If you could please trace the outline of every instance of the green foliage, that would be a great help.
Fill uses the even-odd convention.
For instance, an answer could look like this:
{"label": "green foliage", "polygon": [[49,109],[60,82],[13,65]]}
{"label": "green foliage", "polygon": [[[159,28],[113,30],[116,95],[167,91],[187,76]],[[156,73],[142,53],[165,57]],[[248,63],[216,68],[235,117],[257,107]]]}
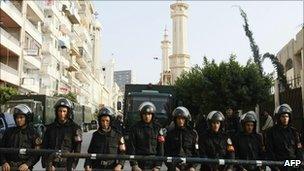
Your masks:
{"label": "green foliage", "polygon": [[17,89],[12,87],[0,86],[0,105],[2,105],[6,103],[7,101],[11,100],[11,97],[15,95],[18,95],[19,93]]}
{"label": "green foliage", "polygon": [[236,61],[235,56],[231,56],[228,62],[222,62],[218,65],[214,61],[210,61],[204,56],[202,67],[197,65],[194,67],[187,73],[182,74],[175,83],[175,87],[178,99],[182,101],[184,106],[190,109],[190,110],[193,115],[206,114],[213,110],[218,110],[223,111],[226,107],[231,105],[244,110],[253,110],[257,103],[267,100],[270,94],[270,89],[272,85],[272,80],[270,75],[261,75],[258,66],[254,63],[248,62],[246,66],[242,66]]}
{"label": "green foliage", "polygon": [[55,97],[63,97],[68,99],[72,101],[73,102],[78,103],[77,98],[77,94],[75,93],[70,92],[66,94],[59,94],[55,93],[54,96]]}
{"label": "green foliage", "polygon": [[267,58],[270,59],[273,65],[276,70],[278,77],[278,79],[280,83],[285,89],[285,90],[289,90],[289,88],[286,77],[284,73],[284,67],[280,62],[278,58],[274,55],[269,53],[265,53],[263,56],[263,60]]}
{"label": "green foliage", "polygon": [[279,80],[283,87],[287,90],[289,89],[289,87],[287,83],[286,77],[284,74],[284,69],[283,65],[279,62],[278,58],[274,55],[269,53],[268,52],[263,55],[263,57],[262,59],[259,51],[259,47],[257,46],[253,37],[253,33],[252,32],[249,28],[248,19],[247,20],[247,15],[239,6],[240,13],[244,20],[244,25],[243,25],[246,35],[249,39],[251,49],[253,53],[254,62],[256,63],[259,68],[261,74],[263,73],[262,62],[263,62],[265,58],[267,58],[271,60],[272,64],[276,70],[278,77]]}
{"label": "green foliage", "polygon": [[252,31],[249,29],[248,18],[247,20],[247,15],[240,7],[239,9],[244,20],[244,24],[243,27],[245,31],[247,37],[249,38],[251,50],[252,50],[253,54],[254,61],[258,66],[260,73],[264,72],[263,71],[262,65],[262,61],[261,56],[259,52],[259,48],[255,42],[255,40],[254,40]]}

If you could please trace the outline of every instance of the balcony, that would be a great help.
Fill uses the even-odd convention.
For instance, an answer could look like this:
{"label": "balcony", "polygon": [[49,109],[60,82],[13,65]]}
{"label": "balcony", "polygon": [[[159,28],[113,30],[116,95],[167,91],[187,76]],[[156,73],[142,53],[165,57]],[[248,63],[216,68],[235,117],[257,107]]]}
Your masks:
{"label": "balcony", "polygon": [[[47,16],[49,15],[53,16],[51,15],[61,16],[61,12],[59,11],[57,6],[55,4],[49,3],[47,1],[47,3],[44,7],[45,16],[46,14]],[[57,3],[59,2],[53,1],[53,3]]]}
{"label": "balcony", "polygon": [[42,26],[42,31],[45,33],[49,33],[47,34],[54,32],[54,25],[52,19],[48,18],[49,19],[45,19]]}
{"label": "balcony", "polygon": [[26,74],[22,77],[21,81],[22,79],[21,83],[21,87],[22,87],[32,92],[39,93],[40,88],[39,84],[39,80],[34,78],[34,77],[29,76],[31,75],[26,75]]}
{"label": "balcony", "polygon": [[74,71],[79,71],[80,68],[77,62],[76,61],[76,57],[71,57],[70,60],[70,66],[66,69],[71,72]]}
{"label": "balcony", "polygon": [[72,85],[76,86],[74,87],[79,87],[83,85],[79,82],[79,80],[74,77],[71,77],[71,81]]}
{"label": "balcony", "polygon": [[88,62],[91,62],[92,60],[92,56],[88,53],[86,45],[81,46],[83,47],[79,47],[79,51],[81,56],[85,58],[84,59]]}
{"label": "balcony", "polygon": [[70,65],[70,58],[71,58],[68,54],[68,53],[62,50],[61,51],[60,50],[61,54],[60,62],[64,68],[68,68]]}
{"label": "balcony", "polygon": [[42,34],[29,20],[25,20],[25,28],[26,32],[30,34],[41,46],[42,43]]}
{"label": "balcony", "polygon": [[17,9],[15,5],[9,0],[3,1],[5,0],[1,0],[0,3],[0,7],[4,12],[10,16],[10,18],[13,18],[16,23],[21,26],[22,24],[23,26],[23,17],[21,11]]}
{"label": "balcony", "polygon": [[56,48],[54,47],[52,42],[44,42],[42,45],[42,54],[45,55],[53,55],[58,61],[60,58],[60,51]]}
{"label": "balcony", "polygon": [[69,37],[66,37],[63,36],[59,37],[59,47],[63,49],[70,49],[70,41]]}
{"label": "balcony", "polygon": [[24,61],[24,65],[26,68],[35,69],[36,69],[40,70],[41,68],[41,57],[40,57],[38,49],[26,49],[28,50],[24,50],[24,58],[23,56]]}
{"label": "balcony", "polygon": [[69,80],[67,76],[61,75],[61,81],[63,81],[63,82],[68,84],[69,82]]}
{"label": "balcony", "polygon": [[42,72],[44,75],[48,75],[53,77],[54,78],[59,79],[60,77],[59,71],[55,70],[57,69],[53,67],[48,65],[49,66],[43,66],[42,68]]}
{"label": "balcony", "polygon": [[27,1],[28,6],[29,6],[40,19],[42,21],[44,20],[43,7],[43,3],[45,2],[38,0],[39,1],[34,0],[36,1]]}
{"label": "balcony", "polygon": [[77,45],[75,45],[77,44],[72,41],[70,44],[70,46],[71,50],[70,48],[71,55],[73,55],[77,57],[80,57],[80,53]]}
{"label": "balcony", "polygon": [[0,62],[0,79],[4,81],[8,82],[15,85],[19,85],[20,79],[19,81],[18,71]]}
{"label": "balcony", "polygon": [[287,82],[290,88],[293,89],[302,87],[301,82],[301,76],[298,75],[298,77],[287,80]]}
{"label": "balcony", "polygon": [[0,39],[1,45],[5,46],[7,48],[11,51],[12,51],[18,55],[19,56],[21,56],[21,52],[22,52],[20,41],[18,40],[13,36],[2,28],[0,26],[0,33],[1,37]]}
{"label": "balcony", "polygon": [[89,82],[89,80],[86,74],[82,71],[78,71],[75,73],[75,77],[82,82],[90,83]]}

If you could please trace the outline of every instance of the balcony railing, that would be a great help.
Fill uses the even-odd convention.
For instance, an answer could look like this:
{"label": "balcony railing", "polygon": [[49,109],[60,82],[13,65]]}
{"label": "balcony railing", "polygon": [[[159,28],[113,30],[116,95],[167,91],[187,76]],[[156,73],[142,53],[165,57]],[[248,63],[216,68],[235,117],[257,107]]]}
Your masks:
{"label": "balcony railing", "polygon": [[0,62],[0,68],[5,71],[6,71],[11,74],[18,76],[18,71],[16,69],[12,68],[11,67]]}
{"label": "balcony railing", "polygon": [[287,80],[287,82],[289,86],[291,89],[298,88],[302,86],[301,83],[301,78],[299,75],[298,77],[291,79]]}
{"label": "balcony railing", "polygon": [[28,26],[30,27],[27,32],[29,32],[30,34],[34,34],[32,35],[34,39],[40,43],[42,43],[42,34],[29,20],[25,20],[25,21],[27,25]]}
{"label": "balcony railing", "polygon": [[20,47],[21,44],[20,41],[19,41],[13,36],[5,30],[4,29],[0,27],[0,31],[2,35],[3,35],[7,38],[13,42],[18,46]]}
{"label": "balcony railing", "polygon": [[9,6],[10,10],[11,10],[19,16],[15,16],[18,17],[22,18],[22,14],[20,10],[11,2],[9,1],[11,0],[4,0],[6,1],[1,0],[0,4],[1,3],[5,3]]}

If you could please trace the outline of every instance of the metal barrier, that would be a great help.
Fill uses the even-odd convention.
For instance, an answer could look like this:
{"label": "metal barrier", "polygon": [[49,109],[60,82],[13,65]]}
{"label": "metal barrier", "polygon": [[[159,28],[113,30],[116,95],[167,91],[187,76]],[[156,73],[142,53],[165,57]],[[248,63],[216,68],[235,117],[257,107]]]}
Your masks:
{"label": "metal barrier", "polygon": [[93,159],[114,160],[126,160],[133,161],[131,160],[144,161],[159,161],[171,163],[205,163],[221,165],[245,165],[268,166],[283,166],[285,161],[277,161],[255,160],[249,160],[227,159],[212,159],[208,158],[190,157],[176,157],[154,156],[132,155],[124,155],[106,154],[84,153],[75,153],[63,152],[60,150],[52,150],[42,149],[38,150],[34,149],[25,149],[5,148],[0,148],[0,152],[3,153],[25,154],[42,155],[49,154],[50,156],[48,160],[48,165],[56,158],[89,158]]}

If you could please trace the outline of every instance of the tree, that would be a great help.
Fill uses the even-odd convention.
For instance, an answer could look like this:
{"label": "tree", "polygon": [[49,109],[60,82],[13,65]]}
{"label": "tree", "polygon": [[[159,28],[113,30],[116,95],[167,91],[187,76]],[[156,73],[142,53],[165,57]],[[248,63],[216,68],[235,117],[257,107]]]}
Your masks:
{"label": "tree", "polygon": [[214,60],[210,61],[205,57],[202,66],[197,65],[188,72],[181,75],[175,82],[176,97],[182,101],[182,105],[188,108],[195,117],[201,114],[207,114],[213,110],[218,110],[223,111],[228,106],[235,105],[238,109],[249,110],[253,110],[256,105],[261,102],[267,100],[270,94],[270,89],[272,85],[272,80],[270,75],[261,74],[258,66],[254,63],[250,61],[244,66],[241,65],[236,61],[235,56],[231,56],[228,62],[221,62],[220,64],[216,64]]}
{"label": "tree", "polygon": [[70,92],[66,94],[61,94],[55,93],[54,96],[57,97],[61,97],[66,98],[73,102],[78,103],[77,98],[77,94],[75,93]]}
{"label": "tree", "polygon": [[20,94],[19,93],[17,89],[12,87],[0,86],[0,114],[2,111],[1,105],[5,104],[7,101],[11,100],[12,96],[16,95]]}
{"label": "tree", "polygon": [[251,49],[253,53],[254,62],[258,65],[261,75],[263,72],[262,64],[265,59],[267,58],[271,60],[272,64],[276,70],[279,82],[283,86],[285,90],[289,90],[289,88],[286,77],[284,74],[284,66],[280,63],[278,58],[274,55],[269,53],[270,52],[265,53],[261,59],[261,55],[259,51],[259,47],[257,46],[253,37],[253,34],[249,27],[247,16],[247,15],[244,10],[240,7],[239,8],[242,17],[244,20],[244,25],[243,25],[245,33],[249,40]]}
{"label": "tree", "polygon": [[11,100],[12,96],[20,94],[19,93],[17,89],[12,87],[0,86],[0,105],[2,105],[6,103],[7,101]]}

